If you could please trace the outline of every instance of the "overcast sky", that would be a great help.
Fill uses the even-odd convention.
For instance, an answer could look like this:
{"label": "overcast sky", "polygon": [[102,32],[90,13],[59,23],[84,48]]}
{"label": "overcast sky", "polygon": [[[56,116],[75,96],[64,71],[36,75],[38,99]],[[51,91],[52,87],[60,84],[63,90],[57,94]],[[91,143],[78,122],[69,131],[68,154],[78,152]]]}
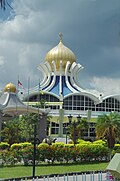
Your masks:
{"label": "overcast sky", "polygon": [[48,0],[18,0],[16,1],[8,0],[8,2],[12,2],[13,11],[7,5],[7,10],[5,11],[0,10],[0,90],[8,83],[11,82],[17,84],[18,75],[25,88],[27,87],[28,81],[28,77],[30,77],[30,81],[31,87],[37,85],[41,76],[40,72],[36,67],[43,61],[46,54],[49,50],[58,44],[59,40],[58,32],[62,32],[64,45],[68,46],[75,54],[77,58],[77,62],[83,65],[84,69],[79,73],[80,83],[84,88],[91,88],[107,94],[120,93],[120,0]]}

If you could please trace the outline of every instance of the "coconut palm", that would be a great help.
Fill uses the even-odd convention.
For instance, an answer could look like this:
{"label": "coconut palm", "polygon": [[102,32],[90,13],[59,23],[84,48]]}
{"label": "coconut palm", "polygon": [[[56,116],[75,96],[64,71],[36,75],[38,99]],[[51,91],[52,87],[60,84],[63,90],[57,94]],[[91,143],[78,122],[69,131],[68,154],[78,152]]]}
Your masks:
{"label": "coconut palm", "polygon": [[109,115],[105,114],[98,117],[96,126],[95,131],[96,129],[96,136],[98,139],[105,138],[107,141],[108,146],[111,150],[114,146],[116,138],[120,139],[120,114],[116,112],[111,112]]}
{"label": "coconut palm", "polygon": [[9,3],[8,0],[0,0],[0,3],[1,9],[5,10],[6,9],[6,5],[10,7],[11,8],[12,8]]}
{"label": "coconut palm", "polygon": [[[77,142],[75,141],[78,139],[83,139],[84,135],[84,132],[88,130],[88,123],[86,118],[81,118],[80,123],[75,125],[77,126],[74,127],[74,123],[71,123],[68,127],[68,132],[70,133],[70,137],[73,141]],[[75,136],[75,138],[73,137]],[[75,140],[73,139],[77,139]]]}

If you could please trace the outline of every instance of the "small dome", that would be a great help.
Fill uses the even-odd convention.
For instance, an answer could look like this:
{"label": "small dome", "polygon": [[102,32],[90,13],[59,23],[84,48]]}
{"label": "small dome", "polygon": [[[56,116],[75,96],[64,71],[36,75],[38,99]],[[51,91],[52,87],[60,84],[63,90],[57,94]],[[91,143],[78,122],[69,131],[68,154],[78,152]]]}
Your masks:
{"label": "small dome", "polygon": [[66,69],[65,68],[67,61],[71,61],[69,62],[72,63],[76,61],[76,58],[74,53],[67,47],[62,43],[62,35],[60,32],[59,37],[60,35],[60,40],[59,44],[48,52],[45,57],[45,60],[49,62],[51,66],[53,60],[55,61],[56,65],[56,69],[59,70],[60,66],[60,62],[62,59],[62,69]]}
{"label": "small dome", "polygon": [[4,92],[11,92],[15,93],[16,91],[16,86],[14,84],[10,83],[6,85],[4,89]]}

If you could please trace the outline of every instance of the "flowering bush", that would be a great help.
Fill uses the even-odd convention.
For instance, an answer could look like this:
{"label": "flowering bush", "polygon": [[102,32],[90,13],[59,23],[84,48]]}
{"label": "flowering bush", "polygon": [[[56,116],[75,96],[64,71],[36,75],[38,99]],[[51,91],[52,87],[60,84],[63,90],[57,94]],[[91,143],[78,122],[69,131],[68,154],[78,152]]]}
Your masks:
{"label": "flowering bush", "polygon": [[2,164],[7,165],[15,165],[13,164],[17,163],[17,161],[14,157],[13,153],[10,151],[6,150],[2,150],[1,152],[0,150],[0,157],[2,161]]}
{"label": "flowering bush", "polygon": [[[24,158],[27,157],[25,153],[25,156],[23,156],[25,151],[26,152],[27,152],[26,149],[30,149],[28,148],[32,147],[32,144],[28,142],[24,142],[22,143],[15,143],[11,145],[10,149],[14,156],[17,161],[19,162],[23,161],[25,165],[29,163],[27,163],[27,159]],[[29,156],[28,157],[29,159]]]}
{"label": "flowering bush", "polygon": [[38,145],[39,159],[40,161],[45,162],[47,158],[48,160],[49,162],[49,157],[48,159],[49,155],[49,150],[50,152],[49,148],[50,146],[46,143],[42,143]]}
{"label": "flowering bush", "polygon": [[[52,143],[52,145],[48,145],[47,143],[42,143],[37,146],[36,144],[36,159],[38,163],[41,162],[45,162],[52,163],[57,162],[59,163],[64,162],[68,163],[69,162],[73,162],[98,161],[106,160],[108,159],[109,151],[108,147],[101,143],[99,144],[99,142],[91,143],[89,142],[85,143],[85,141],[80,141],[80,143],[75,145],[73,144],[56,143]],[[22,163],[23,161],[24,165],[27,165],[33,163],[33,154],[34,148],[32,144],[27,142],[25,143],[16,143],[12,145],[11,146],[9,150],[5,149],[4,151],[2,150],[0,150],[0,158],[2,159],[2,163],[5,164],[9,164]],[[119,147],[117,144],[117,148]]]}
{"label": "flowering bush", "polygon": [[27,146],[23,148],[22,147],[19,151],[19,157],[20,155],[22,162],[23,160],[24,165],[29,165],[27,164],[32,163],[33,157],[33,145],[29,146]]}
{"label": "flowering bush", "polygon": [[[66,163],[70,162],[73,158],[72,157],[73,153],[71,152],[71,148],[72,148],[70,144],[69,145],[65,145],[65,147],[63,149],[63,156],[64,160]],[[73,145],[72,144],[72,146],[73,146]]]}

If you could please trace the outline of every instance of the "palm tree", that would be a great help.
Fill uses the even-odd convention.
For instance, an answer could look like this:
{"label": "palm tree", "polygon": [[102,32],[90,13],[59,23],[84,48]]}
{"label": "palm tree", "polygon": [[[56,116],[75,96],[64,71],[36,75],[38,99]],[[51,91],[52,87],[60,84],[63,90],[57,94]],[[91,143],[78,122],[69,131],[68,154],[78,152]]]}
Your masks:
{"label": "palm tree", "polygon": [[9,3],[8,0],[0,0],[0,3],[1,9],[5,10],[6,9],[6,5],[10,7],[12,10],[12,8]]}
{"label": "palm tree", "polygon": [[98,117],[96,126],[95,131],[96,129],[96,136],[98,139],[105,138],[107,141],[108,146],[111,150],[114,146],[116,138],[120,139],[120,114],[116,112],[111,112],[109,115],[105,114]]}
{"label": "palm tree", "polygon": [[84,132],[88,130],[88,123],[86,118],[81,118],[80,122],[81,123],[77,124],[76,123],[75,130],[74,129],[73,123],[71,123],[68,127],[68,131],[70,134],[69,138],[70,137],[73,141],[74,139],[74,133],[75,135],[76,140],[80,138],[81,139],[83,139],[84,135]]}

